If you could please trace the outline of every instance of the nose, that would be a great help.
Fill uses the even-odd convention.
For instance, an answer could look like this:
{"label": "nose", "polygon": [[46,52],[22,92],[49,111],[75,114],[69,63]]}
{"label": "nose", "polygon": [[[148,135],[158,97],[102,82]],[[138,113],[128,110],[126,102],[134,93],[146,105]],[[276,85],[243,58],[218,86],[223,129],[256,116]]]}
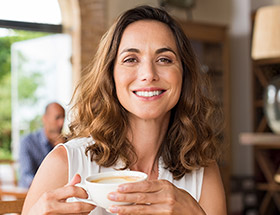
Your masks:
{"label": "nose", "polygon": [[140,65],[138,74],[141,81],[145,81],[150,82],[159,80],[159,78],[156,66],[151,61],[147,61],[145,62],[144,62]]}

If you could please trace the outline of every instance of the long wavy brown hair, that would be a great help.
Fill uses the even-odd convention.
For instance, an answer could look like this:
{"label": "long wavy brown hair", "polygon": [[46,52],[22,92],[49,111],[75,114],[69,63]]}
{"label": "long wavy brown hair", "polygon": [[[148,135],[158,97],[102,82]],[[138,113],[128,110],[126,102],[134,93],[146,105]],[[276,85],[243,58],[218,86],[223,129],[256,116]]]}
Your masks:
{"label": "long wavy brown hair", "polygon": [[122,14],[108,31],[102,38],[95,56],[93,60],[87,68],[86,75],[82,77],[76,89],[72,99],[73,106],[72,109],[73,117],[70,126],[70,138],[85,137],[91,136],[96,144],[89,145],[86,150],[86,155],[90,156],[91,160],[102,166],[107,167],[113,166],[118,160],[122,160],[125,165],[124,169],[132,166],[137,160],[137,156],[132,145],[128,140],[127,135],[129,127],[127,110],[122,107],[117,98],[113,74],[114,64],[122,35],[126,27],[132,23],[141,20],[155,20],[166,24],[171,30],[174,35],[182,64],[183,68],[183,81],[180,98],[176,105],[171,111],[171,115],[168,130],[159,152],[159,154],[163,159],[165,166],[173,175],[174,179],[179,179],[189,172],[200,167],[206,166],[218,158],[219,152],[219,138],[220,129],[217,129],[219,119],[215,113],[218,109],[216,104],[210,97],[209,85],[200,69],[198,62],[189,41],[177,22],[165,11],[161,9],[148,6],[140,6],[129,10]]}

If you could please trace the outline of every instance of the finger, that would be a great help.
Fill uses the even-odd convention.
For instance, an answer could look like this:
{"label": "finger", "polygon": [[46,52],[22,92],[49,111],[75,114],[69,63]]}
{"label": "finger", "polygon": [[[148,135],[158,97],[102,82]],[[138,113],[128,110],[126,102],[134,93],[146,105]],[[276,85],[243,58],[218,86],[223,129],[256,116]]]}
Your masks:
{"label": "finger", "polygon": [[37,204],[40,208],[42,210],[42,214],[73,214],[88,213],[95,208],[95,206],[91,204],[80,202],[67,202],[62,200],[64,199],[57,199],[57,196],[53,195],[53,192],[49,192],[44,194],[43,195],[40,199],[40,203]]}
{"label": "finger", "polygon": [[71,185],[67,185],[69,186],[62,187],[55,190],[54,191],[50,191],[44,194],[46,195],[48,199],[55,199],[59,201],[64,200],[65,200],[68,198],[73,197],[84,198],[88,198],[88,194],[87,193],[83,188],[77,186]]}
{"label": "finger", "polygon": [[69,183],[64,186],[73,185],[74,185],[81,182],[81,176],[79,174],[75,174],[73,178],[72,178],[70,182],[67,182]]}
{"label": "finger", "polygon": [[56,199],[60,200],[61,199],[66,199],[72,197],[84,198],[88,198],[88,194],[87,193],[84,189],[80,187],[74,186],[75,185],[81,182],[81,177],[79,174],[75,174],[73,178],[72,178],[70,182],[68,182],[65,186],[54,191],[52,192],[54,193],[49,193],[56,197]]}
{"label": "finger", "polygon": [[156,192],[163,189],[168,189],[174,186],[169,182],[166,180],[151,180],[149,181],[145,181],[133,183],[128,183],[119,185],[118,188],[118,192],[126,193],[135,192]]}
{"label": "finger", "polygon": [[171,214],[171,213],[173,209],[163,204],[152,204],[148,205],[144,204],[139,204],[141,205],[134,205],[124,206],[114,205],[109,208],[109,211],[112,213],[116,213],[119,215],[127,215],[131,214],[136,215],[140,214],[139,215],[143,214],[147,215],[154,214],[152,215],[161,214]]}
{"label": "finger", "polygon": [[91,204],[80,202],[74,202],[66,203],[60,202],[62,203],[57,204],[55,210],[53,211],[54,213],[65,214],[88,214],[97,206],[95,206]]}
{"label": "finger", "polygon": [[[80,215],[89,215],[90,212],[84,212],[82,213],[78,213]],[[73,215],[77,215],[77,213],[75,214]],[[67,213],[67,215],[68,215],[68,214]],[[71,215],[72,215],[72,214],[71,213]]]}
{"label": "finger", "polygon": [[160,192],[146,193],[121,193],[115,192],[109,193],[108,198],[109,200],[121,202],[129,202],[139,204],[143,204],[160,203],[164,202],[167,199],[171,199],[172,197],[170,193],[166,192],[162,192],[158,191]]}
{"label": "finger", "polygon": [[[90,212],[85,212],[83,213],[78,213],[80,215],[89,215]],[[77,213],[74,214],[72,213],[70,214],[66,214],[69,215],[77,215]]]}

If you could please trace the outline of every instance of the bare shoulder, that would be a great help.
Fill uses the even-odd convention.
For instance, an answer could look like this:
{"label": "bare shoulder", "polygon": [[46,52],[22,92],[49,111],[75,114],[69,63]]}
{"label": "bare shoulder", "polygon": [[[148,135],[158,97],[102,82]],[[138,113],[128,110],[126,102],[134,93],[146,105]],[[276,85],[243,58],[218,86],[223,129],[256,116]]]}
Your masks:
{"label": "bare shoulder", "polygon": [[60,187],[66,184],[68,179],[68,161],[66,149],[62,146],[59,146],[49,153],[44,160],[41,165],[35,177],[31,186],[32,189],[34,187],[32,186],[40,185],[42,181],[45,182],[44,185],[48,185],[50,189],[54,189],[55,188]]}
{"label": "bare shoulder", "polygon": [[62,165],[64,167],[66,166],[68,169],[68,159],[66,150],[64,146],[60,145],[50,152],[44,160],[41,166],[44,166],[46,162],[46,164],[52,164],[54,162],[59,165]]}
{"label": "bare shoulder", "polygon": [[211,214],[220,215],[224,215],[227,213],[226,210],[226,202],[224,189],[222,180],[220,174],[219,168],[216,162],[213,162],[213,163],[204,169],[204,174],[202,188],[200,201],[199,202],[202,208],[203,208],[207,215],[213,215]]}
{"label": "bare shoulder", "polygon": [[51,151],[46,157],[42,163],[35,176],[27,195],[25,203],[24,208],[28,210],[39,198],[44,192],[50,191],[63,186],[68,183],[68,161],[66,149],[62,146],[58,146],[58,147]]}

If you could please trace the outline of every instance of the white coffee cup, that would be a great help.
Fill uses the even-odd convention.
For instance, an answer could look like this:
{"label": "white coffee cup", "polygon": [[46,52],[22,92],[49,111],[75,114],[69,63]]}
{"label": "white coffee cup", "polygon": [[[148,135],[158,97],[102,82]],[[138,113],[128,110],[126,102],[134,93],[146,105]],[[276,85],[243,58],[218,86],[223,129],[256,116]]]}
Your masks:
{"label": "white coffee cup", "polygon": [[88,176],[85,180],[85,184],[80,184],[76,185],[83,187],[87,192],[90,198],[86,199],[74,198],[78,201],[89,203],[104,208],[108,210],[112,205],[128,205],[133,203],[124,202],[120,202],[112,201],[107,198],[109,193],[117,191],[119,185],[126,183],[133,183],[143,181],[147,179],[147,174],[142,172],[134,171],[114,171],[112,172],[107,172],[99,173]]}

